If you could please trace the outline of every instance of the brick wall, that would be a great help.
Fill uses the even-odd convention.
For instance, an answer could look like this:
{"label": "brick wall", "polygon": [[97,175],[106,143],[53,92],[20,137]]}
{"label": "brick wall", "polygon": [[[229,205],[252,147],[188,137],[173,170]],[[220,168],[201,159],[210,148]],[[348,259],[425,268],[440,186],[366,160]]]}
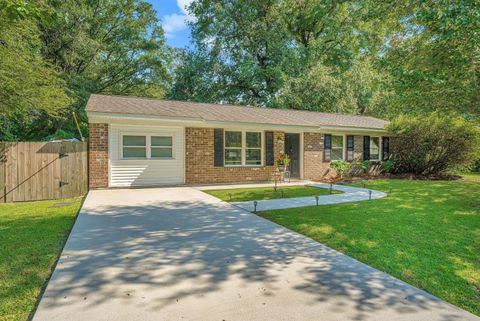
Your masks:
{"label": "brick wall", "polygon": [[319,179],[334,176],[336,171],[330,168],[330,162],[324,162],[324,135],[320,133],[314,133],[304,132],[304,153],[303,157],[304,165],[304,179]]}
{"label": "brick wall", "polygon": [[108,124],[102,124],[90,123],[89,126],[89,188],[93,189],[98,188],[104,188],[108,187]]}
{"label": "brick wall", "polygon": [[[324,178],[330,178],[336,176],[336,172],[330,166],[330,162],[324,162],[324,134],[320,133],[310,133],[306,132],[304,135],[304,179],[318,180]],[[354,161],[351,163],[362,162],[363,146],[363,136],[354,136]]]}
{"label": "brick wall", "polygon": [[[244,167],[214,167],[214,128],[185,128],[185,143],[186,151],[185,155],[186,183],[191,184],[216,183],[242,182],[255,181],[266,181],[271,180],[273,174],[276,170],[276,166]],[[284,149],[284,133],[275,131],[274,134],[274,146],[275,160],[279,158]]]}

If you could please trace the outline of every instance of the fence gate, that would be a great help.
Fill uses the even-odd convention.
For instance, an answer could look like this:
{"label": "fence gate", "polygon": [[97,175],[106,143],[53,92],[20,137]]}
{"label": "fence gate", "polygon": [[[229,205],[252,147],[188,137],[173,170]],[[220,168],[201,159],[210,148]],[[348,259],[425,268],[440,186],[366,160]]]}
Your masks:
{"label": "fence gate", "polygon": [[88,189],[88,183],[87,142],[16,142],[14,143],[0,143],[0,202],[14,202],[69,198],[84,195]]}

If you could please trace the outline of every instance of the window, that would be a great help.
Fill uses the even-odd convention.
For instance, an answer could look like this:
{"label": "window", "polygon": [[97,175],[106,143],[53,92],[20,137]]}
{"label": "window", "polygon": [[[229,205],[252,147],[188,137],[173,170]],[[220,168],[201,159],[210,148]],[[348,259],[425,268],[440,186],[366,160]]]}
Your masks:
{"label": "window", "polygon": [[151,136],[151,158],[172,158],[173,154],[173,148],[172,137],[170,136]]}
{"label": "window", "polygon": [[224,166],[257,166],[262,164],[262,132],[229,131],[225,131],[224,148]]}
{"label": "window", "polygon": [[173,137],[171,136],[136,135],[122,135],[122,159],[163,159],[167,158],[169,159],[173,158]]}
{"label": "window", "polygon": [[146,158],[146,150],[147,152],[146,143],[146,136],[123,136],[123,158]]}
{"label": "window", "polygon": [[262,161],[262,152],[261,133],[259,132],[247,132],[246,135],[246,165],[261,165]]}
{"label": "window", "polygon": [[343,143],[344,137],[342,136],[333,136],[332,134],[332,143],[331,160],[343,160],[343,154],[344,152],[343,147]]}
{"label": "window", "polygon": [[347,138],[347,161],[353,161],[354,159],[354,136],[350,135],[348,135]]}
{"label": "window", "polygon": [[225,131],[225,165],[242,165],[242,132],[234,131]]}
{"label": "window", "polygon": [[378,137],[370,137],[370,160],[380,160],[380,138]]}

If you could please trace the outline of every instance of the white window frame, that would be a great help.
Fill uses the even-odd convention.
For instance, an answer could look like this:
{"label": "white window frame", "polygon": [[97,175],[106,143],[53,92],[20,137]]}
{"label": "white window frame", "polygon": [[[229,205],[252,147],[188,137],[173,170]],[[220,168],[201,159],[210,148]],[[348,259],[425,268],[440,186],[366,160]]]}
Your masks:
{"label": "white window frame", "polygon": [[[228,129],[224,129],[223,146],[223,161],[224,167],[260,167],[264,166],[264,154],[265,148],[264,143],[265,145],[264,133],[263,131],[253,130]],[[227,147],[225,146],[226,138],[225,140],[226,132],[241,132],[242,140],[241,147],[236,149],[241,149],[241,164],[237,165],[225,165],[225,150]],[[255,164],[250,165],[246,164],[246,152],[247,148],[246,145],[246,132],[253,133],[260,133],[261,139],[261,162],[259,165]],[[230,149],[234,149],[236,148],[228,147]],[[251,148],[254,149],[256,148]]]}
{"label": "white window frame", "polygon": [[[175,159],[175,146],[174,135],[170,134],[156,133],[140,133],[126,132],[120,134],[120,156],[121,160],[160,160],[158,161],[165,160],[171,160]],[[146,158],[140,157],[124,157],[123,153],[124,147],[136,147],[134,146],[123,146],[123,136],[139,136],[146,137]],[[151,157],[151,136],[158,137],[171,137],[172,141],[172,157]],[[154,148],[157,147],[161,148],[163,146],[154,146]]]}
{"label": "white window frame", "polygon": [[[382,156],[382,140],[380,136],[370,136],[370,144],[369,148],[370,158],[371,161],[380,161]],[[378,138],[378,157],[377,159],[373,159],[372,156],[372,145],[373,139],[371,138]]]}
{"label": "white window frame", "polygon": [[[343,161],[347,158],[345,158],[346,148],[346,135],[340,135],[330,134],[331,136],[331,157],[330,155],[331,161]],[[341,159],[334,159],[333,156],[333,149],[334,151],[333,143],[334,137],[342,137],[342,148]]]}
{"label": "white window frame", "polygon": [[[150,153],[150,155],[149,159],[158,160],[173,159],[174,157],[174,139],[173,135],[157,134],[151,134],[149,137],[148,143],[150,143],[150,148],[148,149],[148,153]],[[170,146],[152,146],[151,143],[151,137],[170,137],[171,139],[172,145]],[[172,156],[170,157],[152,157],[151,154],[152,148],[171,148],[172,152],[171,151]]]}

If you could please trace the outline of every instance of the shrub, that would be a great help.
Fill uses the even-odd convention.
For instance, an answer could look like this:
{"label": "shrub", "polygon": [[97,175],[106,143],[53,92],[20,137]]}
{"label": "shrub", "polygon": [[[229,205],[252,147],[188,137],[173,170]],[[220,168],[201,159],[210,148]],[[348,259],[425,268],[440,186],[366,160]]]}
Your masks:
{"label": "shrub", "polygon": [[400,116],[389,124],[388,129],[392,138],[390,150],[393,163],[393,171],[399,173],[409,173],[425,175],[434,175],[441,174],[460,166],[471,166],[478,157],[480,146],[480,130],[474,123],[461,117],[450,115],[441,115],[437,112],[428,115],[416,116]]}
{"label": "shrub", "polygon": [[478,161],[475,161],[474,165],[473,163],[472,171],[476,172],[480,172],[480,159],[476,160]]}
{"label": "shrub", "polygon": [[371,167],[371,162],[369,160],[365,160],[361,162],[361,166],[362,170],[364,173],[368,173]]}
{"label": "shrub", "polygon": [[332,167],[337,173],[338,174],[342,176],[350,170],[351,164],[347,162],[339,160],[335,161],[333,161],[330,163],[330,167]]}
{"label": "shrub", "polygon": [[382,161],[381,163],[381,167],[383,172],[386,173],[390,173],[393,167],[393,161],[389,159],[390,160]]}

